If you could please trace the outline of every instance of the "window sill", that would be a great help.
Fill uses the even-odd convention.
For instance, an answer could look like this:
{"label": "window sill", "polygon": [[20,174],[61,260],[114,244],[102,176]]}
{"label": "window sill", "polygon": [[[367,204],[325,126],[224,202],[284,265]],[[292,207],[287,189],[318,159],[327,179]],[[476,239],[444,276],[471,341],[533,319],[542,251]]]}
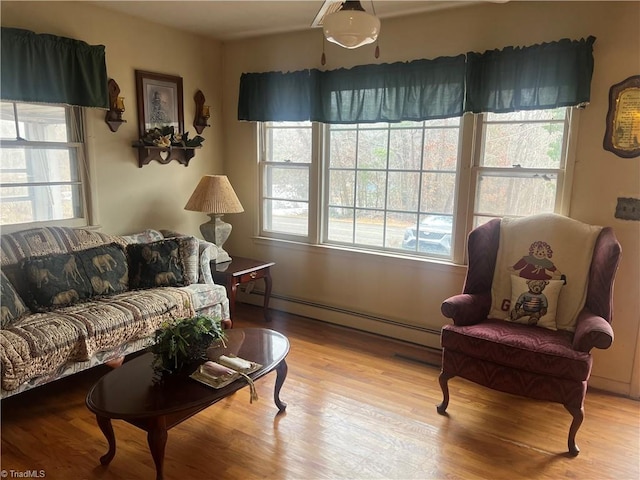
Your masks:
{"label": "window sill", "polygon": [[370,260],[373,255],[382,262],[387,262],[397,264],[401,261],[407,267],[412,267],[417,266],[421,268],[425,267],[432,268],[439,271],[448,272],[467,269],[466,265],[455,264],[451,261],[439,259],[406,255],[394,252],[386,252],[374,251],[331,245],[308,244],[306,243],[260,236],[256,236],[252,237],[254,244],[278,248],[289,251],[294,250],[301,252],[308,252],[319,253],[325,255],[337,255],[351,258],[360,257],[364,260]]}
{"label": "window sill", "polygon": [[101,229],[101,225],[87,225],[86,219],[82,218],[80,219],[57,220],[15,224],[9,224],[0,226],[2,233],[10,233],[37,228],[52,227],[57,227],[80,228],[88,230],[97,230]]}

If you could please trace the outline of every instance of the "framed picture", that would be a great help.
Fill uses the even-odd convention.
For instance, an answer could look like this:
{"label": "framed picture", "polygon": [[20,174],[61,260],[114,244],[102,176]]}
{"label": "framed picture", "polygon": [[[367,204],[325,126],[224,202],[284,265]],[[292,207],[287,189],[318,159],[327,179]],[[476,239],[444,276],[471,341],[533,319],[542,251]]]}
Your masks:
{"label": "framed picture", "polygon": [[167,75],[138,70],[135,70],[139,129],[141,138],[147,131],[158,127],[173,126],[177,133],[184,133],[183,98],[183,85],[181,77]]}
{"label": "framed picture", "polygon": [[612,86],[609,93],[609,108],[606,121],[606,129],[603,144],[604,149],[610,151],[623,158],[640,157],[640,75],[636,75]]}

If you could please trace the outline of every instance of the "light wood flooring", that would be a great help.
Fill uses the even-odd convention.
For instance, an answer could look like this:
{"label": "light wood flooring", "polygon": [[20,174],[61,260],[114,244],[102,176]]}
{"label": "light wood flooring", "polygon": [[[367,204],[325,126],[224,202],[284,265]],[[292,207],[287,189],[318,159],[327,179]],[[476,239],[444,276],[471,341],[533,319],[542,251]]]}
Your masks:
{"label": "light wood flooring", "polygon": [[[274,311],[270,327],[290,337],[289,372],[280,396],[289,405],[285,413],[279,416],[272,399],[276,373],[272,373],[256,383],[260,400],[250,405],[248,388],[242,390],[169,431],[165,460],[165,479],[292,479],[518,479],[523,478],[640,479],[640,402],[591,390],[586,397],[586,418],[576,438],[582,453],[574,459],[565,454],[570,416],[561,405],[533,401],[485,389],[463,379],[450,380],[451,400],[447,416],[437,415],[435,405],[441,401],[437,367],[410,359],[438,362],[436,356],[419,347]],[[122,421],[113,421],[117,444],[115,459],[105,468],[97,460],[107,449],[106,440],[83,402],[89,387],[110,368],[102,366],[1,401],[1,468],[7,471],[7,478],[18,478],[18,472],[43,470],[47,479],[154,479],[155,471],[144,432]],[[235,327],[264,326],[260,308],[238,304]]]}

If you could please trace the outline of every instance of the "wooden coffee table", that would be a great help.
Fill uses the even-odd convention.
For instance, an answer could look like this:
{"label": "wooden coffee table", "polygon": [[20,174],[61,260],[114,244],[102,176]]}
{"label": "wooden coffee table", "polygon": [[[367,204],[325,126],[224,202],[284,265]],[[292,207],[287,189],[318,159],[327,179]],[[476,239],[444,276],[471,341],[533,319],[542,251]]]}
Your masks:
{"label": "wooden coffee table", "polygon": [[[104,466],[115,457],[116,443],[111,419],[121,419],[147,432],[148,443],[156,468],[158,480],[163,479],[163,462],[168,430],[213,404],[227,397],[247,385],[247,381],[241,378],[222,388],[215,389],[189,378],[190,370],[184,373],[163,375],[161,382],[154,381],[153,354],[147,353],[126,363],[101,378],[90,390],[86,399],[86,405],[96,416],[98,424],[105,436],[109,445],[108,452],[99,459]],[[274,401],[280,413],[287,408],[278,396],[287,374],[287,365],[285,359],[289,350],[289,341],[284,335],[269,329],[249,328],[227,330],[227,347],[212,347],[206,352],[213,361],[222,355],[231,354],[262,365],[260,369],[248,376],[255,381],[275,369],[277,373],[274,391]]]}

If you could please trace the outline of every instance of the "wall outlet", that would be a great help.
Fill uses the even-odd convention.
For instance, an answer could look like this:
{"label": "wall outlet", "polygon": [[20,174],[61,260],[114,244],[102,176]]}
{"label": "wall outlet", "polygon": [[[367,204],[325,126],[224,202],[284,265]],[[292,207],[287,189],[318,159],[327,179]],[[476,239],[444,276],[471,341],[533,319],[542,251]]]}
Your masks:
{"label": "wall outlet", "polygon": [[629,198],[619,197],[616,208],[615,217],[619,219],[640,221],[640,199],[636,198]]}

